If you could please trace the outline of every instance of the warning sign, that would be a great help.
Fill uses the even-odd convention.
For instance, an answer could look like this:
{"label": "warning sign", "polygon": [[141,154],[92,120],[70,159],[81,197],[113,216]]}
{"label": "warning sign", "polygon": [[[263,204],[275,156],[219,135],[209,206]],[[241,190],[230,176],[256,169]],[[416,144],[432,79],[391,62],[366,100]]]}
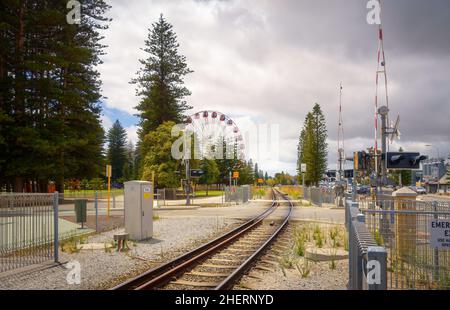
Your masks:
{"label": "warning sign", "polygon": [[111,178],[112,176],[112,166],[110,165],[106,165],[106,176],[107,178]]}
{"label": "warning sign", "polygon": [[233,178],[237,179],[238,177],[239,179],[239,172],[233,172]]}
{"label": "warning sign", "polygon": [[143,193],[144,199],[150,199],[151,197],[151,187],[144,187],[143,189],[144,195]]}
{"label": "warning sign", "polygon": [[446,249],[446,250],[450,249],[450,220],[431,220],[429,225],[430,237],[430,246],[434,248],[441,249]]}
{"label": "warning sign", "polygon": [[307,164],[303,163],[301,165],[301,171],[302,173],[306,173],[307,171]]}

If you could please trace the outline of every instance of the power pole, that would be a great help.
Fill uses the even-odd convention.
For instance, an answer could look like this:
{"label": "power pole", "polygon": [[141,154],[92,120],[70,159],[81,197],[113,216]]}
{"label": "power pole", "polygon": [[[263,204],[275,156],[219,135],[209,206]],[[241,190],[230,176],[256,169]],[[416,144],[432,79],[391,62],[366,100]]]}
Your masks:
{"label": "power pole", "polygon": [[345,149],[344,124],[342,112],[342,98],[343,88],[341,82],[340,86],[339,105],[338,135],[338,163],[337,180],[338,180],[336,189],[337,207],[344,207],[344,198],[345,192],[344,194],[345,189],[344,182],[345,174],[344,176],[345,156]]}
{"label": "power pole", "polygon": [[382,144],[381,167],[381,186],[386,185],[387,185],[387,169],[386,162],[387,144],[388,134],[390,134],[390,132],[388,132],[388,125],[387,123],[389,110],[387,106],[383,106],[378,109],[378,114],[380,115],[381,121],[381,140]]}
{"label": "power pole", "polygon": [[340,87],[339,112],[338,129],[338,170],[337,177],[338,181],[342,181],[344,178],[343,169],[344,171],[345,158],[344,129],[344,125],[342,113],[342,92],[343,88],[341,82]]}
{"label": "power pole", "polygon": [[[374,148],[374,152],[375,170],[375,174],[377,178],[377,183],[384,182],[381,180],[379,180],[378,161],[378,136],[379,130],[378,126],[379,100],[379,84],[380,74],[384,79],[385,103],[388,110],[389,108],[388,83],[385,52],[384,49],[384,35],[382,23],[380,22],[378,29],[378,42],[377,63],[376,80],[375,103],[375,119],[374,141],[375,139]],[[388,115],[384,115],[386,116],[386,123],[390,122],[389,121]],[[378,0],[380,5],[381,9],[381,0]],[[386,154],[383,151],[382,154]],[[381,15],[380,20],[381,22]]]}

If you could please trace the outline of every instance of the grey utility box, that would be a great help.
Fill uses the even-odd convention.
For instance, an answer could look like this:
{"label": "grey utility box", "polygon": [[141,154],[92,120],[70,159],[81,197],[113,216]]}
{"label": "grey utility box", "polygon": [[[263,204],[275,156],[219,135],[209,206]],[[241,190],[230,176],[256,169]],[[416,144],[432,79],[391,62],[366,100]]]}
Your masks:
{"label": "grey utility box", "polygon": [[124,183],[124,199],[125,221],[125,226],[126,232],[130,234],[130,238],[134,240],[143,240],[152,238],[153,234],[153,185],[151,182],[141,181],[130,181]]}

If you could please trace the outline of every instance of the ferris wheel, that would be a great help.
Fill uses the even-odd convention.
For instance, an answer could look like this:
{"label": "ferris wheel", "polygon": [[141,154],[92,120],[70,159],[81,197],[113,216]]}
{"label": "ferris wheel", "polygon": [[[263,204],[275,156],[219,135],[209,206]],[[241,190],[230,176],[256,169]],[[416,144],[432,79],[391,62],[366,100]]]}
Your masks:
{"label": "ferris wheel", "polygon": [[[186,130],[192,132],[196,140],[196,145],[201,158],[212,157],[219,142],[222,141],[226,143],[226,149],[223,149],[222,154],[226,154],[226,159],[230,159],[236,157],[239,159],[245,159],[245,145],[244,138],[240,130],[236,124],[231,118],[224,114],[216,111],[208,111],[199,112],[187,117],[185,121],[186,125]],[[230,145],[232,148],[230,151]]]}

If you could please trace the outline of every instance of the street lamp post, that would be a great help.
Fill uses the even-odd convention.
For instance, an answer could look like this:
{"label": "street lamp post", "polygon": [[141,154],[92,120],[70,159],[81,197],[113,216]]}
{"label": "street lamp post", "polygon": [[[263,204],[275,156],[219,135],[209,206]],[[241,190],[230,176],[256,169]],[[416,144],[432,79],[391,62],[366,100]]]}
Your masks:
{"label": "street lamp post", "polygon": [[[435,146],[431,144],[427,144],[426,146],[429,147],[433,147],[437,151],[437,155],[438,163],[439,166],[440,156],[440,152],[439,147]],[[438,165],[437,179],[437,192],[439,195],[440,189],[440,180],[439,167]]]}

